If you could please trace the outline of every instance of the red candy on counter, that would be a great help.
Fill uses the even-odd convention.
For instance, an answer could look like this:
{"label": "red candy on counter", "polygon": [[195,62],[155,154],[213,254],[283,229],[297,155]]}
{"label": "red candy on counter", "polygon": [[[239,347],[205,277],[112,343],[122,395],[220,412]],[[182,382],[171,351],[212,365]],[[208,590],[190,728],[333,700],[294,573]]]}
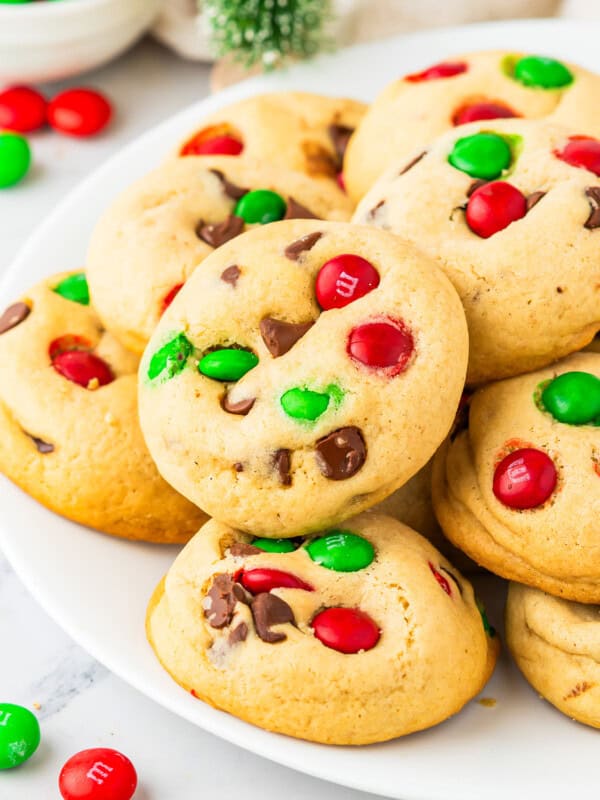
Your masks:
{"label": "red candy on counter", "polygon": [[466,221],[472,231],[482,238],[487,238],[502,230],[515,221],[524,217],[527,212],[527,201],[524,195],[515,187],[504,181],[495,181],[485,184],[474,191],[469,198],[466,210]]}
{"label": "red candy on counter", "polygon": [[315,288],[317,300],[323,310],[343,307],[363,296],[377,287],[380,281],[379,274],[372,264],[362,257],[351,254],[344,254],[335,257],[324,264],[317,274]]}
{"label": "red candy on counter", "polygon": [[195,137],[185,144],[181,151],[181,156],[196,155],[225,155],[238,156],[243,150],[243,144],[237,139],[230,135],[218,135],[208,139],[202,139],[199,137]]}
{"label": "red candy on counter", "polygon": [[402,322],[390,319],[389,321],[376,321],[357,326],[350,333],[348,338],[347,351],[351,358],[365,365],[376,368],[391,368],[392,375],[397,375],[404,370],[414,350],[414,341],[412,335]]}
{"label": "red candy on counter", "polygon": [[572,136],[562,150],[557,150],[554,154],[561,160],[575,167],[586,169],[600,177],[600,141],[591,137],[583,136]]}
{"label": "red candy on counter", "polygon": [[455,126],[465,124],[476,121],[503,118],[512,118],[520,116],[509,107],[503,104],[494,102],[479,102],[463,106],[453,115],[453,123]]}
{"label": "red candy on counter", "polygon": [[86,137],[95,135],[105,128],[112,116],[112,108],[105,96],[95,90],[83,88],[75,88],[64,91],[52,99],[48,105],[47,114],[49,124],[55,129],[65,134],[78,137]]}
{"label": "red candy on counter", "polygon": [[52,360],[52,364],[56,371],[67,379],[85,388],[97,388],[92,382],[97,381],[97,386],[102,386],[110,383],[115,379],[111,369],[101,358],[86,350],[66,350],[55,356]]}
{"label": "red candy on counter", "polygon": [[37,130],[45,125],[47,105],[46,100],[42,94],[31,87],[23,85],[17,85],[6,89],[0,93],[0,128],[19,133],[25,133]]}
{"label": "red candy on counter", "polygon": [[443,62],[432,66],[420,72],[410,74],[406,75],[404,79],[410,82],[419,82],[447,78],[452,77],[467,71],[468,65],[464,62]]}
{"label": "red candy on counter", "polygon": [[314,591],[313,587],[290,573],[278,569],[262,568],[256,568],[249,570],[244,570],[239,577],[239,580],[246,589],[253,594],[258,594],[271,591],[272,589],[281,588],[301,589],[307,591]]}
{"label": "red candy on counter", "polygon": [[137,787],[137,776],[135,768],[129,759],[118,751],[108,748],[94,748],[79,752],[70,758],[64,765],[59,776],[58,785],[63,800],[131,800]]}
{"label": "red candy on counter", "polygon": [[543,505],[554,492],[557,482],[557,472],[553,461],[545,452],[532,448],[521,448],[504,457],[496,467],[493,480],[493,492],[497,499],[506,506],[513,509],[531,509]]}
{"label": "red candy on counter", "polygon": [[339,607],[331,607],[322,611],[315,616],[311,624],[316,638],[320,640],[325,646],[345,654],[353,654],[372,649],[377,643],[380,637],[380,632],[378,627],[369,615],[359,609]]}

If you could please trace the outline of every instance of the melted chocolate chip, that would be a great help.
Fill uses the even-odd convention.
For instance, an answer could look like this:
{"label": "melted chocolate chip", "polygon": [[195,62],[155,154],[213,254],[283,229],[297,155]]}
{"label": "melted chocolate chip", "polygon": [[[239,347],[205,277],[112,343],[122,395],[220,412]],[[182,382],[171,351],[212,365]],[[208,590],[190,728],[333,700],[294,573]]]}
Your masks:
{"label": "melted chocolate chip", "polygon": [[244,225],[244,219],[231,214],[227,219],[220,223],[208,224],[201,221],[196,228],[196,233],[198,237],[208,244],[216,248],[239,235],[243,231]]}
{"label": "melted chocolate chip", "polygon": [[338,158],[339,164],[341,166],[349,140],[354,131],[353,128],[339,124],[334,124],[329,125],[328,132]]}
{"label": "melted chocolate chip", "polygon": [[256,398],[248,398],[236,402],[230,401],[228,395],[225,395],[221,401],[221,405],[224,410],[229,413],[243,416],[247,415],[254,405]]}
{"label": "melted chocolate chip", "polygon": [[323,235],[321,232],[315,232],[304,235],[287,246],[284,251],[284,255],[289,259],[297,262],[303,252],[311,250],[316,243]]}
{"label": "melted chocolate chip", "polygon": [[249,189],[238,186],[228,180],[222,171],[215,169],[209,170],[218,178],[222,185],[225,194],[232,199],[238,200],[250,191]]}
{"label": "melted chocolate chip", "polygon": [[302,148],[305,158],[305,166],[306,172],[310,175],[325,175],[335,179],[338,171],[338,166],[335,159],[330,152],[317,142],[308,140],[302,143]]}
{"label": "melted chocolate chip", "polygon": [[526,199],[526,203],[527,211],[531,210],[545,195],[546,193],[541,191],[537,191],[529,195]]}
{"label": "melted chocolate chip", "polygon": [[[225,627],[231,623],[238,598],[235,592],[236,585],[231,575],[222,573],[214,576],[213,583],[206,596],[210,599],[210,606],[204,610],[205,615],[208,620],[211,627],[218,629]],[[243,587],[238,587],[244,591]]]}
{"label": "melted chocolate chip", "polygon": [[244,467],[242,463],[240,462],[236,462],[235,464],[234,462],[234,467],[235,471],[239,473],[244,471]]}
{"label": "melted chocolate chip", "polygon": [[256,596],[253,601],[251,607],[253,619],[257,634],[264,642],[271,643],[275,643],[283,641],[287,638],[285,634],[281,632],[272,632],[271,626],[287,623],[295,624],[295,618],[292,610],[288,604],[276,595],[268,593],[261,593]]}
{"label": "melted chocolate chip", "polygon": [[28,433],[25,434],[32,440],[36,447],[39,453],[44,454],[48,454],[54,452],[56,446],[43,440]]}
{"label": "melted chocolate chip", "polygon": [[423,151],[418,155],[411,160],[398,174],[401,175],[405,174],[407,172],[414,166],[426,155],[427,151]]}
{"label": "melted chocolate chip", "polygon": [[316,442],[316,454],[315,452],[318,467],[324,476],[332,480],[345,480],[356,474],[362,467],[366,459],[366,447],[361,430],[353,425],[336,430]]}
{"label": "melted chocolate chip", "polygon": [[26,304],[22,302],[18,302],[9,306],[0,317],[0,334],[2,334],[17,326],[27,318],[31,311],[30,307]]}
{"label": "melted chocolate chip", "polygon": [[295,200],[293,197],[289,196],[287,201],[285,214],[283,218],[284,220],[297,219],[318,219],[320,218],[307,208]]}
{"label": "melted chocolate chip", "polygon": [[229,645],[234,645],[245,641],[247,637],[248,633],[248,627],[245,622],[242,621],[231,631],[229,635],[228,640]]}
{"label": "melted chocolate chip", "polygon": [[291,451],[283,448],[276,451],[273,456],[273,462],[274,466],[277,471],[280,483],[285,486],[290,486],[292,482],[290,471],[291,467]]}
{"label": "melted chocolate chip", "polygon": [[263,553],[264,551],[250,544],[242,542],[234,542],[229,549],[230,555],[237,557],[243,557],[255,555]]}
{"label": "melted chocolate chip", "polygon": [[221,274],[220,279],[225,282],[229,284],[235,288],[235,287],[240,276],[241,272],[240,268],[236,265],[232,265],[224,270]]}
{"label": "melted chocolate chip", "polygon": [[585,191],[586,196],[590,202],[591,212],[583,226],[587,229],[593,229],[600,228],[600,187],[588,187]]}
{"label": "melted chocolate chip", "polygon": [[260,332],[264,343],[271,354],[276,358],[283,355],[289,351],[293,346],[313,325],[313,321],[298,324],[290,323],[270,317],[266,317],[260,321]]}
{"label": "melted chocolate chip", "polygon": [[481,179],[477,179],[471,183],[467,190],[466,195],[469,199],[475,191],[488,183],[488,181]]}

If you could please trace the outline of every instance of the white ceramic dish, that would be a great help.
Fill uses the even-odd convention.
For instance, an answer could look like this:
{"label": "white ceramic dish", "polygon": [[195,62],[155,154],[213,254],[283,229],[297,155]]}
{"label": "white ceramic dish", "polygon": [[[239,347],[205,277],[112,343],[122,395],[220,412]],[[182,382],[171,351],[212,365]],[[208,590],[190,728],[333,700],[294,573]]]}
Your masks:
{"label": "white ceramic dish", "polygon": [[[6,481],[0,480],[0,542],[13,565],[38,601],[83,647],[128,682],[169,709],[214,734],[287,766],[345,785],[404,800],[505,800],[506,796],[550,800],[589,794],[598,781],[598,733],[568,720],[539,699],[504,656],[484,695],[498,700],[494,709],[473,703],[455,718],[432,730],[386,744],[358,749],[320,746],[264,732],[197,701],[173,683],[156,662],[143,634],[146,600],[174,557],[175,549],[122,542],[82,528],[46,511]],[[554,54],[600,70],[597,26],[555,22],[525,22],[476,26],[413,36],[354,48],[277,75],[255,79],[187,109],[127,147],[82,184],[50,216],[24,248],[0,287],[0,308],[49,271],[81,267],[90,231],[99,213],[121,187],[147,171],[207,112],[238,98],[264,90],[298,88],[370,99],[392,77],[424,66],[452,53],[491,47],[505,47]],[[501,605],[500,583],[494,587],[497,604]]]}
{"label": "white ceramic dish", "polygon": [[28,3],[22,5],[0,4],[0,80],[8,82],[22,82],[26,81],[45,82],[64,78],[85,72],[119,55],[147,30],[158,13],[160,0],[60,0],[48,2]]}

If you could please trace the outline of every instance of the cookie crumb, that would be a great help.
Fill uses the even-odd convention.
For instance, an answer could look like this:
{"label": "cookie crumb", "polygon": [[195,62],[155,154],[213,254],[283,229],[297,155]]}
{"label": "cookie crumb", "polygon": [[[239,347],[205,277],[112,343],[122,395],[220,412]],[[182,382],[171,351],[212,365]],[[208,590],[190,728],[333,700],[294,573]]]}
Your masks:
{"label": "cookie crumb", "polygon": [[34,709],[39,711],[42,707],[40,703],[36,701],[32,703],[32,706]]}
{"label": "cookie crumb", "polygon": [[100,385],[99,381],[97,377],[93,377],[88,383],[86,388],[93,391],[94,390],[98,389]]}
{"label": "cookie crumb", "polygon": [[492,708],[496,706],[497,702],[495,698],[488,697],[485,697],[478,699],[477,703],[484,707],[488,708]]}

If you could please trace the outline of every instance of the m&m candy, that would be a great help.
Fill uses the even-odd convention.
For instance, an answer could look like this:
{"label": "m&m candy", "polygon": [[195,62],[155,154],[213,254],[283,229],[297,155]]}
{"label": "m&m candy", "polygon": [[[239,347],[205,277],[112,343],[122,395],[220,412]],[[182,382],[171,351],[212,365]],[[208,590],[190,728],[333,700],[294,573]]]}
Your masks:
{"label": "m&m candy", "polygon": [[55,286],[53,291],[68,300],[84,305],[89,305],[90,300],[89,289],[85,273],[81,272],[66,277]]}
{"label": "m&m candy", "polygon": [[265,592],[269,592],[273,589],[280,588],[300,589],[313,592],[313,587],[301,579],[287,572],[278,569],[262,568],[256,568],[249,570],[244,570],[239,579],[242,584],[247,590],[253,594],[259,594]]}
{"label": "m&m candy", "polygon": [[326,534],[311,541],[306,548],[307,553],[313,561],[328,569],[339,572],[352,572],[361,570],[369,566],[375,558],[375,552],[371,543],[363,537],[346,530],[332,530]]}
{"label": "m&m candy", "polygon": [[135,768],[128,758],[116,750],[108,748],[94,748],[81,751],[70,758],[64,765],[59,776],[58,785],[63,800],[131,800],[137,787],[137,776]]}
{"label": "m&m candy", "polygon": [[522,448],[512,452],[503,458],[496,467],[493,479],[493,492],[497,499],[506,506],[513,509],[531,509],[543,505],[553,493],[557,482],[557,472],[553,460],[544,452],[534,448]]}
{"label": "m&m candy", "polygon": [[237,203],[234,210],[234,215],[243,219],[248,224],[267,224],[282,219],[286,211],[286,204],[284,199],[277,193],[270,190],[258,189],[246,193]]}
{"label": "m&m candy", "polygon": [[541,400],[543,406],[556,420],[562,423],[574,425],[595,424],[600,425],[600,378],[590,373],[579,371],[573,371],[561,374],[548,383],[542,391]]}
{"label": "m&m candy", "polygon": [[377,643],[380,637],[379,628],[369,615],[359,609],[340,607],[330,607],[317,614],[313,619],[311,624],[316,638],[329,648],[345,654],[354,654],[372,649]]}
{"label": "m&m candy", "polygon": [[375,321],[363,324],[353,328],[349,335],[347,345],[347,351],[352,359],[372,368],[388,368],[393,376],[399,374],[404,370],[414,351],[414,342],[412,334],[401,321],[390,320],[388,321]]}
{"label": "m&m candy", "polygon": [[543,56],[529,55],[518,60],[514,66],[514,78],[525,86],[546,89],[562,88],[572,83],[574,78],[569,69],[561,62],[555,59]]}
{"label": "m&m candy", "polygon": [[28,760],[36,750],[40,742],[40,728],[37,719],[33,713],[23,706],[7,703],[0,703],[0,771],[18,766]]}
{"label": "m&m candy", "polygon": [[286,414],[292,418],[313,421],[323,414],[329,405],[330,397],[328,393],[322,393],[302,388],[292,388],[284,393],[280,399],[281,406]]}
{"label": "m&m candy", "polygon": [[48,105],[47,112],[48,121],[51,126],[62,133],[77,137],[88,137],[96,134],[106,127],[112,117],[112,108],[106,97],[98,91],[85,88],[74,88],[62,92],[52,99]]}
{"label": "m&m candy", "polygon": [[510,146],[502,136],[491,132],[481,132],[456,140],[452,150],[448,157],[448,162],[457,169],[475,178],[487,180],[492,180],[498,177],[510,166],[512,158]]}
{"label": "m&m candy", "polygon": [[363,296],[377,287],[380,281],[379,273],[371,263],[358,255],[350,254],[344,254],[335,257],[325,263],[318,272],[315,285],[315,291],[318,303],[323,310],[343,307]]}
{"label": "m&m candy", "polygon": [[556,157],[574,167],[585,169],[600,177],[600,141],[590,137],[584,136],[572,136],[562,149],[555,151]]}
{"label": "m&m candy", "polygon": [[466,220],[470,229],[480,237],[487,238],[502,230],[515,221],[525,216],[527,212],[527,201],[524,195],[515,187],[505,181],[494,181],[483,185],[474,191],[469,198],[466,210]]}
{"label": "m&m candy", "polygon": [[465,62],[443,62],[432,66],[420,72],[409,74],[404,79],[410,82],[419,82],[449,78],[467,72],[468,66]]}
{"label": "m&m candy", "polygon": [[506,105],[496,102],[475,102],[462,107],[453,115],[453,123],[455,126],[477,121],[504,118],[511,118],[519,116],[516,112]]}
{"label": "m&m candy", "polygon": [[25,138],[18,134],[8,131],[0,132],[0,188],[6,188],[14,185],[23,179],[27,173],[31,162],[31,155],[29,146]]}
{"label": "m&m candy", "polygon": [[183,287],[184,283],[178,283],[171,288],[162,300],[161,305],[161,313],[163,313],[171,304],[177,295]]}
{"label": "m&m candy", "polygon": [[111,383],[115,376],[110,368],[103,359],[86,350],[67,350],[57,355],[52,361],[53,368],[66,379],[87,389],[94,389]]}
{"label": "m&m candy", "polygon": [[448,596],[452,597],[452,592],[450,584],[446,577],[439,572],[430,561],[428,563],[430,570],[437,582]]}
{"label": "m&m candy", "polygon": [[243,146],[242,142],[230,135],[222,134],[210,138],[206,138],[199,136],[193,138],[184,145],[181,151],[181,155],[185,156],[194,155],[225,155],[238,156],[243,150]]}
{"label": "m&m candy", "polygon": [[221,348],[208,353],[199,361],[198,370],[206,376],[216,380],[229,382],[237,381],[258,364],[259,358],[251,351],[235,348]]}
{"label": "m&m candy", "polygon": [[7,129],[14,132],[25,133],[37,130],[46,124],[46,100],[42,94],[31,87],[19,85],[7,88],[0,93],[0,129]]}
{"label": "m&m candy", "polygon": [[288,539],[273,539],[257,538],[252,541],[252,546],[269,553],[287,553],[294,552],[297,548],[293,541]]}
{"label": "m&m candy", "polygon": [[161,377],[168,379],[172,378],[183,370],[189,357],[193,351],[193,345],[182,332],[166,343],[157,351],[152,355],[148,368],[148,378],[151,380]]}

